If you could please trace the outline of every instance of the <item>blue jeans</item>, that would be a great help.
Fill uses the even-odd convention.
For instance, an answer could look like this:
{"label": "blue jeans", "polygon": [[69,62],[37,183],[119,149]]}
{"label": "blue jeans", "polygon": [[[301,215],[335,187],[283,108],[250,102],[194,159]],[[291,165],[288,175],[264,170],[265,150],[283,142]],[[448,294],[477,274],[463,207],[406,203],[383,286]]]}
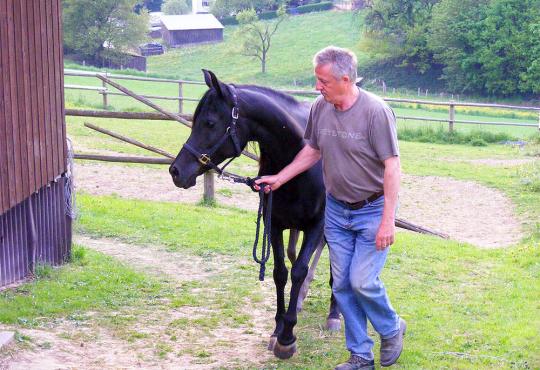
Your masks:
{"label": "blue jeans", "polygon": [[385,263],[389,247],[380,252],[376,250],[375,239],[382,217],[384,201],[384,195],[358,210],[350,210],[330,194],[327,194],[325,217],[325,236],[329,246],[331,267],[333,276],[333,291],[336,299],[345,321],[345,335],[347,348],[353,354],[369,360],[373,359],[373,341],[367,334],[367,318],[371,322],[375,330],[385,339],[394,336],[399,330],[399,318],[391,305],[384,286],[379,276]]}

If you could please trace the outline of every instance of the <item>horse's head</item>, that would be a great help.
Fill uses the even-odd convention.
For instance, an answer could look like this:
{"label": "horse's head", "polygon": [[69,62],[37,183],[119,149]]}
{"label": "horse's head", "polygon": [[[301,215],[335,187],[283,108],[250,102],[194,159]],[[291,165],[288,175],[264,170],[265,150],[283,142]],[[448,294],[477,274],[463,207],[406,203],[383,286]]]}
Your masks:
{"label": "horse's head", "polygon": [[219,81],[211,71],[203,70],[205,81],[209,88],[197,106],[193,118],[192,132],[169,169],[169,171],[176,186],[187,189],[195,185],[196,177],[211,169],[216,169],[218,165],[226,159],[238,156],[247,142],[247,134],[237,122],[238,116],[238,104],[235,88]]}

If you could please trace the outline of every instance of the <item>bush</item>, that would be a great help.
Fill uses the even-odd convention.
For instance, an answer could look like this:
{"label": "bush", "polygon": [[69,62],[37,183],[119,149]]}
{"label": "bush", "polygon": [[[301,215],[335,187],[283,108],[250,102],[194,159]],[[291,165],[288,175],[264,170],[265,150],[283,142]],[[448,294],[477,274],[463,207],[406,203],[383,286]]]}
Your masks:
{"label": "bush", "polygon": [[228,17],[224,17],[219,19],[219,20],[224,26],[227,25],[238,25],[238,21],[237,21],[236,17],[232,16]]}
{"label": "bush", "polygon": [[509,135],[505,133],[495,133],[484,131],[473,131],[465,133],[454,130],[453,132],[449,132],[446,128],[440,127],[434,130],[431,126],[426,128],[406,128],[398,130],[398,139],[406,141],[414,141],[426,143],[453,144],[466,144],[474,146],[485,146],[489,143],[498,143],[506,141],[514,139]]}
{"label": "bush", "polygon": [[278,16],[276,11],[266,11],[258,14],[258,18],[261,20],[267,20],[277,18]]}
{"label": "bush", "polygon": [[474,138],[469,142],[470,144],[470,145],[479,147],[482,146],[486,146],[488,145],[486,141],[480,138]]}
{"label": "bush", "polygon": [[334,3],[326,1],[328,2],[323,2],[305,5],[299,6],[295,8],[290,12],[293,13],[303,14],[313,12],[324,11],[329,10],[333,8],[333,4]]}

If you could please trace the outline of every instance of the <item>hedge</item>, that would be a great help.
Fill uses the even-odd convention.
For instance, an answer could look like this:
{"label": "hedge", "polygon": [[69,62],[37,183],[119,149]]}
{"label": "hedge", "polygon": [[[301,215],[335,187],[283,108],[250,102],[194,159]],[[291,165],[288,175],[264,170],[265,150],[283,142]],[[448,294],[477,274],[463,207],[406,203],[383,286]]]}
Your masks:
{"label": "hedge", "polygon": [[313,12],[329,10],[333,8],[333,3],[331,2],[325,1],[327,2],[323,2],[305,5],[299,6],[295,8],[296,12],[296,13],[301,14]]}

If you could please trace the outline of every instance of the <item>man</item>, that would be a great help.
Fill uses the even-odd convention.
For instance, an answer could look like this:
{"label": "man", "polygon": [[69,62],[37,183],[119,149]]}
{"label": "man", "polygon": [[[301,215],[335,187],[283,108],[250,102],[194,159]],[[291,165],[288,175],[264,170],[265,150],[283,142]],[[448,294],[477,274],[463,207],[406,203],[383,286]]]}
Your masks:
{"label": "man", "polygon": [[316,79],[316,88],[322,95],[313,104],[304,137],[308,144],[297,155],[293,161],[276,175],[263,177],[256,182],[267,184],[272,190],[276,190],[287,181],[311,167],[322,157],[323,175],[327,193],[325,217],[325,236],[329,245],[331,266],[334,280],[333,291],[344,317],[346,345],[351,354],[348,361],[337,366],[336,370],[374,369],[373,341],[367,334],[367,318],[381,337],[380,361],[382,366],[390,366],[396,362],[402,351],[406,324],[396,313],[390,303],[383,284],[379,277],[387,256],[389,246],[393,244],[395,232],[395,216],[400,178],[400,166],[395,117],[390,107],[380,98],[355,86],[357,65],[356,56],[348,50],[331,46],[318,52],[313,59]]}

